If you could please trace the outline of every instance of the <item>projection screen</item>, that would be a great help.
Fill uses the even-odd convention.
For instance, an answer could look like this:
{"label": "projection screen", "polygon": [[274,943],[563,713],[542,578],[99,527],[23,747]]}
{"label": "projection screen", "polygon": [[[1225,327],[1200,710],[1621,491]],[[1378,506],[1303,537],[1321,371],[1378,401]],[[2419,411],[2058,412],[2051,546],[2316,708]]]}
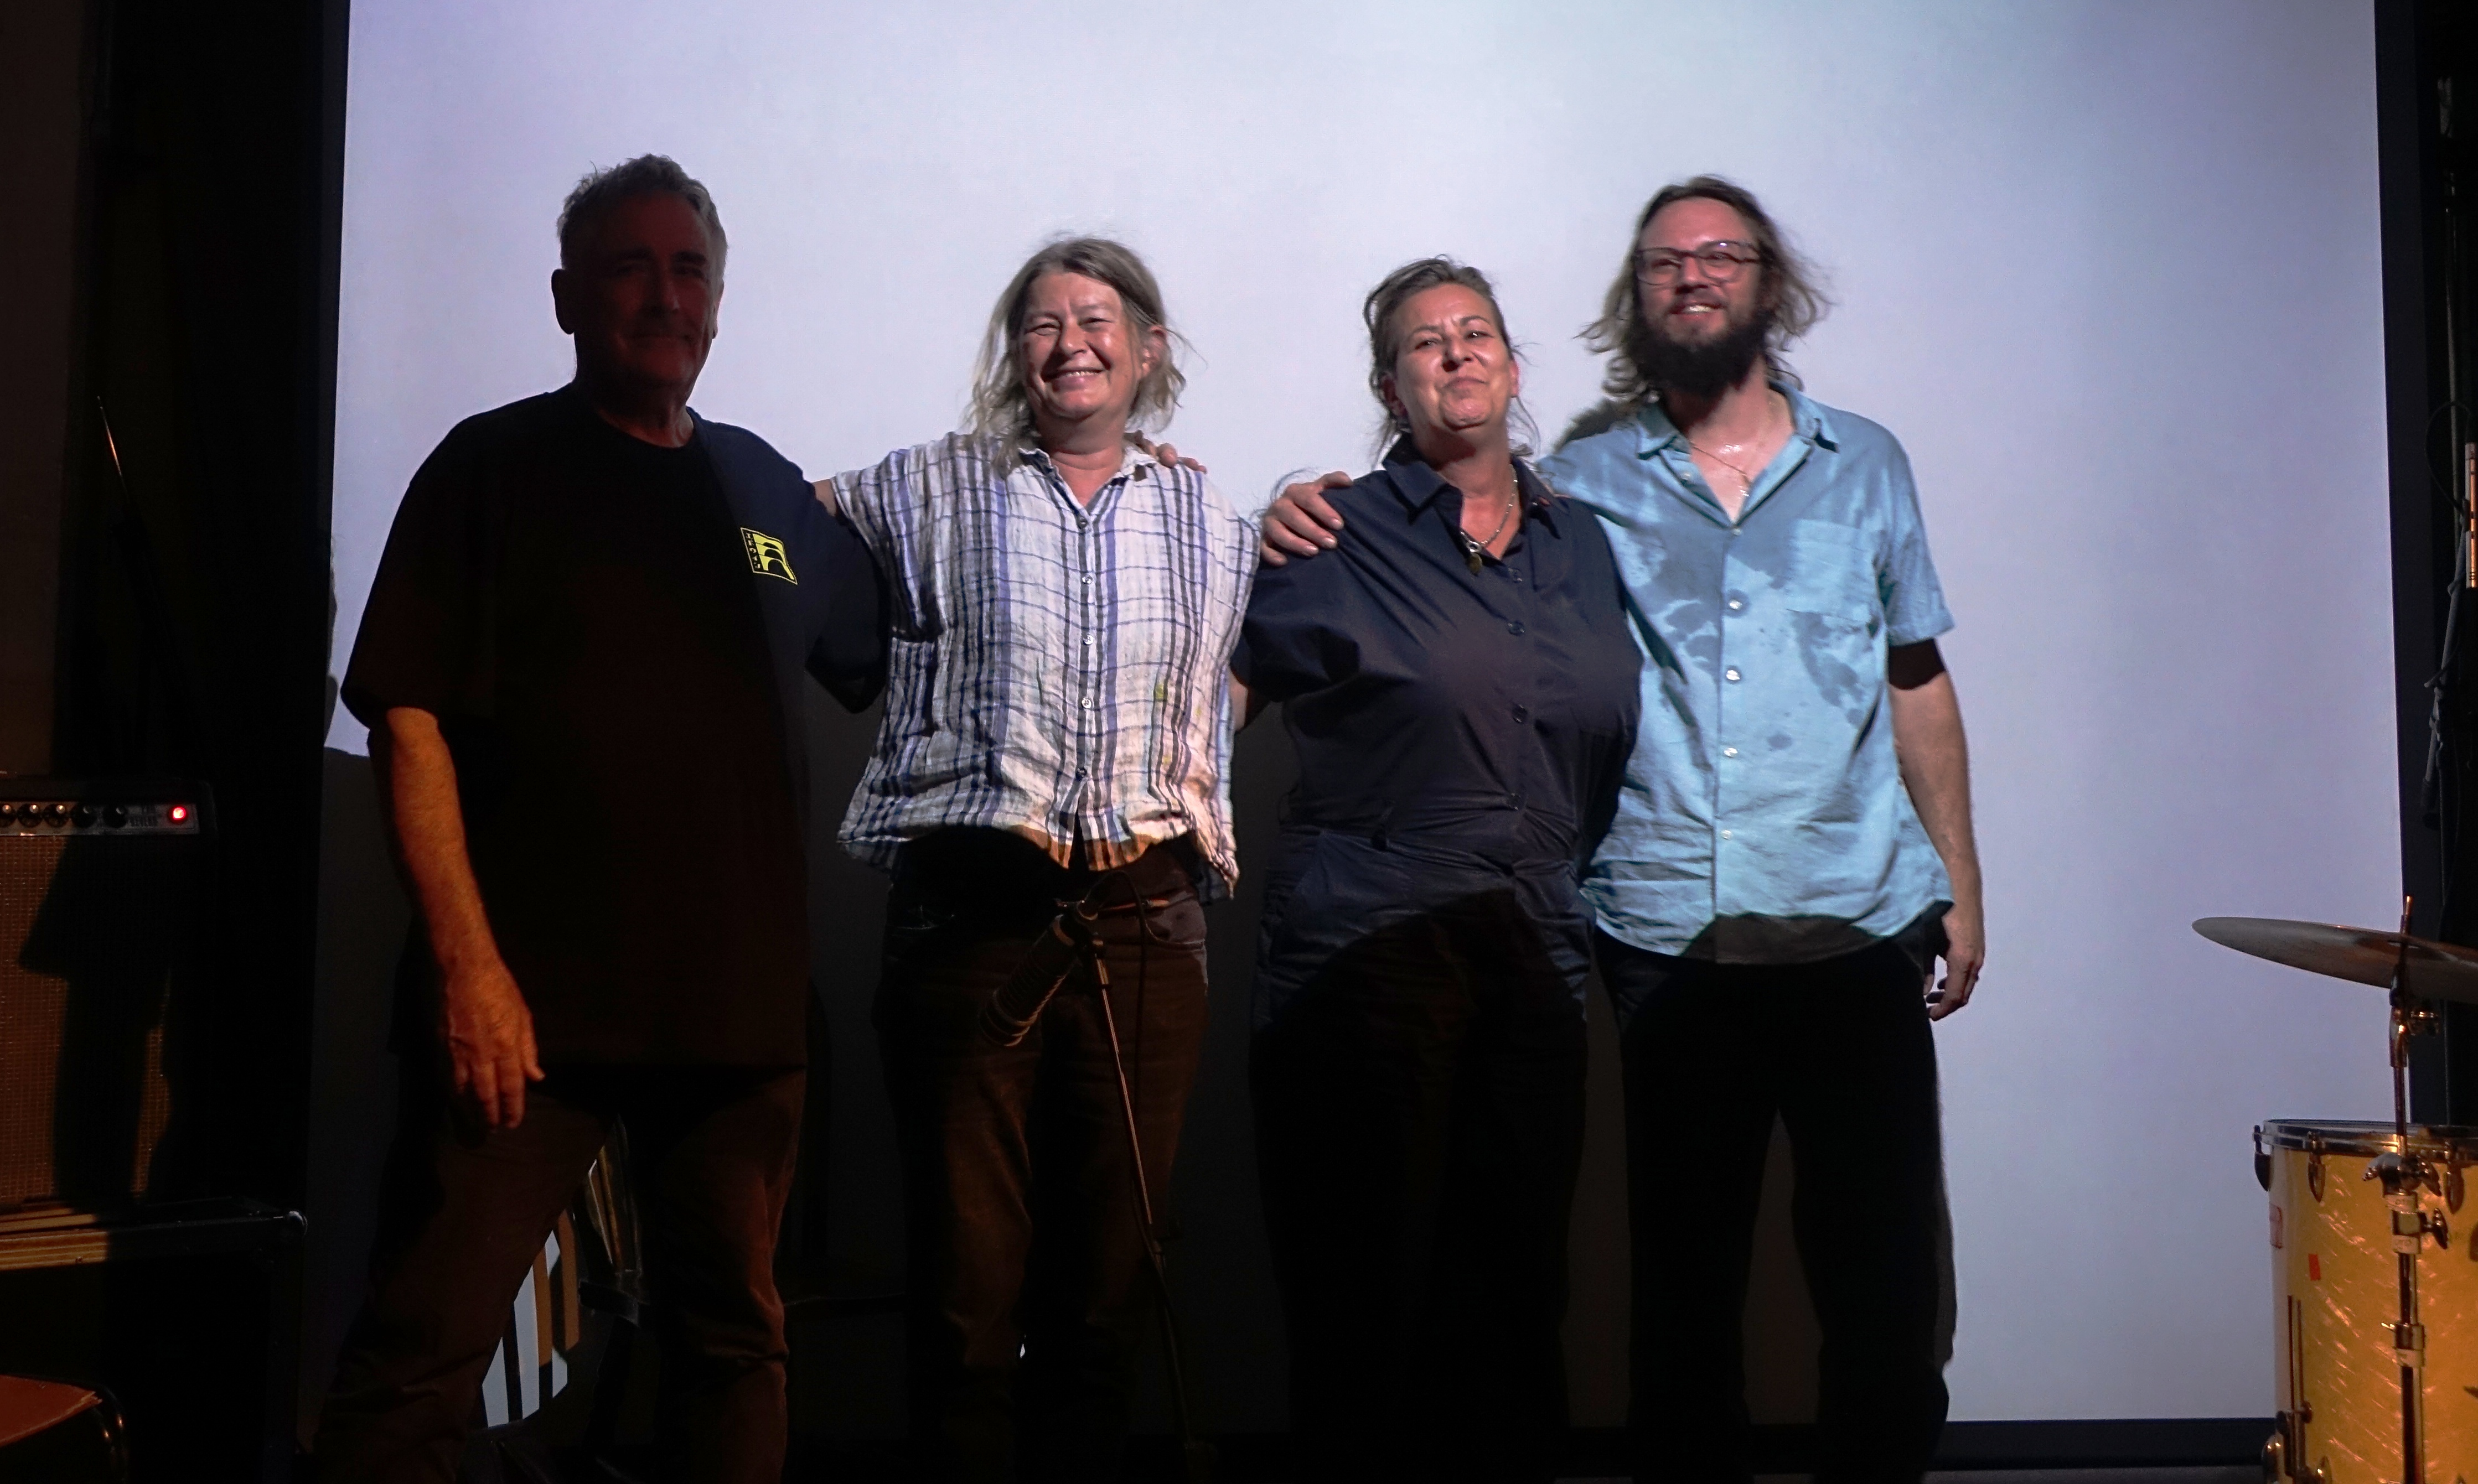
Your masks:
{"label": "projection screen", "polygon": [[[727,300],[699,411],[759,431],[815,475],[856,465],[957,424],[971,352],[997,290],[1032,246],[1067,228],[1119,234],[1150,258],[1192,349],[1190,391],[1172,436],[1250,506],[1298,465],[1366,467],[1372,423],[1356,309],[1368,286],[1402,260],[1445,251],[1492,272],[1528,360],[1527,401],[1550,435],[1596,397],[1597,365],[1575,338],[1621,260],[1633,212],[1664,181],[1715,170],[1752,187],[1828,271],[1837,307],[1792,358],[1812,395],[1884,422],[1907,442],[1958,629],[1945,641],[1971,732],[1992,955],[1978,1000],[1938,1031],[1960,1319],[1950,1376],[1958,1419],[2268,1415],[2272,1371],[2263,1201],[2249,1170],[2247,1129],[2262,1118],[2387,1116],[2380,997],[2244,959],[2194,938],[2187,920],[2224,912],[2390,924],[2398,909],[2371,12],[2364,0],[2080,3],[1598,3],[1594,0],[874,5],[731,0],[701,6],[359,0],[353,13],[335,509],[340,670],[396,502],[419,459],[459,417],[564,382],[570,354],[548,311],[555,210],[582,171],[649,150],[671,154],[713,188],[730,233]],[[333,742],[359,751],[361,729],[340,713]]]}

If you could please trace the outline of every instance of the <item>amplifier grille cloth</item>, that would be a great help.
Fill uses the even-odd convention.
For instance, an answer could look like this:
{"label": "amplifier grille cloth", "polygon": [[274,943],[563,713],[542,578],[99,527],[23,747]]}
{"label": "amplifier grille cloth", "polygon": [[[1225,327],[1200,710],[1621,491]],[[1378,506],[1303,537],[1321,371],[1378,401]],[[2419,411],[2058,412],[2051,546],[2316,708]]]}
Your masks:
{"label": "amplifier grille cloth", "polygon": [[148,1165],[170,1111],[162,1052],[166,988],[188,931],[198,841],[190,838],[0,834],[0,1207],[57,1197],[77,1204],[110,1204],[144,1194]]}

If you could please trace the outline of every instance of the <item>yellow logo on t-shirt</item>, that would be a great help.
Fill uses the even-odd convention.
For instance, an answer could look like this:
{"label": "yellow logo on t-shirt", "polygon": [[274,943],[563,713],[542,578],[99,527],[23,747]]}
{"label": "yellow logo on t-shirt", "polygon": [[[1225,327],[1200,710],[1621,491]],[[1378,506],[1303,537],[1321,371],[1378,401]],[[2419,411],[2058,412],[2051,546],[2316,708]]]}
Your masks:
{"label": "yellow logo on t-shirt", "polygon": [[774,576],[796,585],[797,580],[789,562],[785,546],[779,540],[749,528],[742,528],[745,548],[751,570],[754,574]]}

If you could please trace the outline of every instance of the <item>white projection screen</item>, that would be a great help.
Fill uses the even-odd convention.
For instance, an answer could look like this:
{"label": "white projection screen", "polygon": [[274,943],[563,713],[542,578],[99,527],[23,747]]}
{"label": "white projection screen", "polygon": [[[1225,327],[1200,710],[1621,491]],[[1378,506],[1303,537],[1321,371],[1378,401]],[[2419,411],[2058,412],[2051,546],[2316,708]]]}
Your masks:
{"label": "white projection screen", "polygon": [[[1992,956],[1977,1000],[1938,1030],[1960,1316],[1950,1377],[1957,1419],[2264,1416],[2273,1405],[2264,1203],[2250,1171],[2247,1130],[2264,1117],[2388,1117],[2380,996],[2245,959],[2195,938],[2189,918],[2238,913],[2390,924],[2399,886],[2380,321],[2372,13],[2367,0],[1872,3],[1407,0],[894,5],[724,0],[704,4],[357,0],[352,22],[335,515],[340,670],[395,505],[416,465],[457,418],[565,381],[570,353],[547,304],[557,204],[586,168],[660,150],[713,187],[732,241],[721,332],[695,405],[758,431],[815,475],[855,465],[957,424],[972,351],[998,289],[1032,246],[1069,228],[1120,235],[1149,257],[1194,353],[1175,440],[1247,506],[1298,465],[1366,467],[1372,421],[1356,312],[1367,287],[1400,261],[1444,251],[1488,269],[1529,356],[1526,400],[1551,434],[1596,397],[1597,365],[1580,342],[1646,196],[1668,180],[1716,170],[1752,187],[1828,271],[1837,308],[1792,357],[1812,394],[1887,424],[1909,448],[1958,629],[1945,641],[1971,732]],[[365,745],[341,713],[334,744]]]}

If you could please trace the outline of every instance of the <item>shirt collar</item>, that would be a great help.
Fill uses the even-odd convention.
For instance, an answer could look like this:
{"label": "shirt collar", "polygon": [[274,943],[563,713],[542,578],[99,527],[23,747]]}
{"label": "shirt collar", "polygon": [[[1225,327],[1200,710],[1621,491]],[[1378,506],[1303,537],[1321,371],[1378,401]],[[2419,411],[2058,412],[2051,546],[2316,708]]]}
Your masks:
{"label": "shirt collar", "polygon": [[[1827,410],[1790,383],[1776,379],[1767,383],[1785,399],[1793,421],[1793,433],[1829,451],[1837,451],[1837,442]],[[1643,452],[1648,455],[1675,445],[1683,447],[1685,440],[1656,398],[1644,403],[1636,415]]]}
{"label": "shirt collar", "polygon": [[[1158,476],[1149,471],[1162,468],[1158,459],[1130,442],[1123,447],[1123,458],[1114,479],[1154,479]],[[1017,452],[1021,461],[1057,475],[1057,470],[1048,452],[1029,437],[1019,440]]]}
{"label": "shirt collar", "polygon": [[[1385,455],[1382,466],[1408,516],[1415,518],[1433,506],[1442,492],[1452,487],[1418,453],[1407,437],[1398,440]],[[1513,460],[1519,487],[1528,517],[1538,516],[1554,535],[1559,534],[1555,523],[1554,490],[1521,456]]]}

